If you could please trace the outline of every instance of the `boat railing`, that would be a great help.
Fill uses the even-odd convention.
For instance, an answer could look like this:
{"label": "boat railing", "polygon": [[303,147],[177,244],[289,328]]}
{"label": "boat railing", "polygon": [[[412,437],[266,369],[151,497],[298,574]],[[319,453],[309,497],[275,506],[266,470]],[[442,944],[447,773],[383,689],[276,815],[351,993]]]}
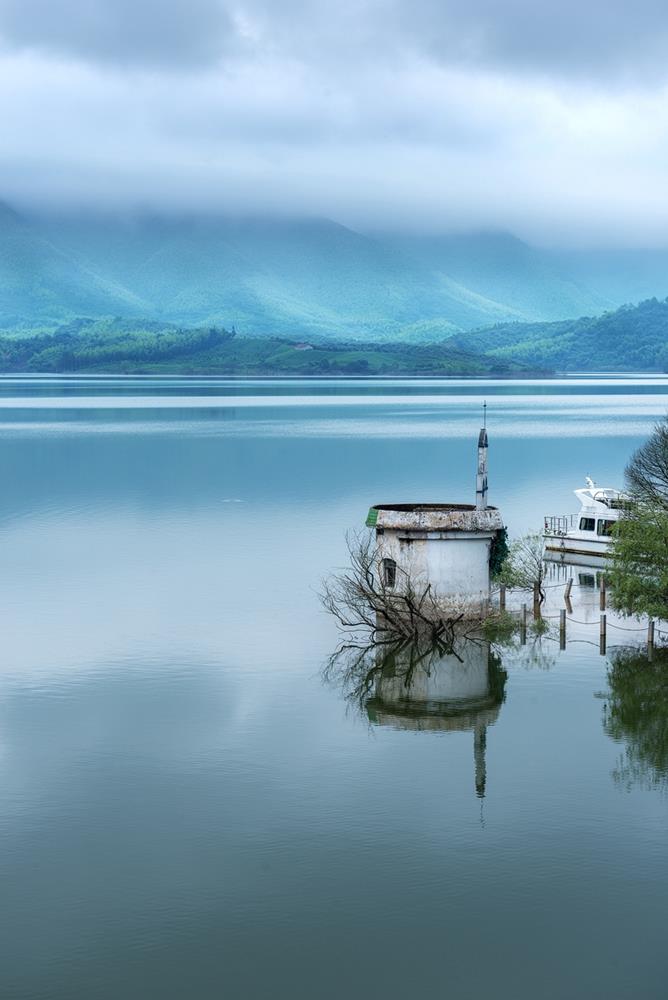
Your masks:
{"label": "boat railing", "polygon": [[630,505],[630,499],[627,494],[619,493],[614,495],[604,494],[602,490],[592,494],[592,499],[597,503],[602,504],[610,509],[621,510],[627,509]]}
{"label": "boat railing", "polygon": [[576,516],[575,514],[569,514],[565,515],[547,515],[544,519],[544,530],[546,534],[557,535],[563,535],[574,529]]}
{"label": "boat railing", "polygon": [[622,510],[622,511],[630,509],[631,505],[629,499],[625,498],[615,498],[607,501],[607,505],[609,509],[616,510]]}

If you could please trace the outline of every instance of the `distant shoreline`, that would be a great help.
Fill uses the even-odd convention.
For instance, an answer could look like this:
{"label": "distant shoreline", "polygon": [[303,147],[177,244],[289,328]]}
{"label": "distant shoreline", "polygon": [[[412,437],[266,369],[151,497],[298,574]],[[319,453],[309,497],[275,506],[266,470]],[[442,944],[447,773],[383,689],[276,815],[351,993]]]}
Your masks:
{"label": "distant shoreline", "polygon": [[302,381],[323,382],[330,381],[353,382],[424,381],[436,382],[462,380],[471,382],[488,381],[553,381],[563,379],[622,378],[648,379],[663,378],[668,381],[668,372],[609,371],[546,372],[504,374],[481,374],[477,375],[463,374],[424,375],[418,374],[382,374],[360,375],[351,374],[247,373],[203,372],[199,373],[161,372],[78,371],[74,372],[62,371],[0,371],[0,380],[98,379],[153,380],[221,379],[233,381]]}

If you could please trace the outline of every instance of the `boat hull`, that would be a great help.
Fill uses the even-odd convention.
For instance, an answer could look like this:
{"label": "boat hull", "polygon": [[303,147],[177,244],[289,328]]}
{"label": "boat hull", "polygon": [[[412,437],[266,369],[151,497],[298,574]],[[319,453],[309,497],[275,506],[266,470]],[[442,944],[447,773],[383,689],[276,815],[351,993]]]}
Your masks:
{"label": "boat hull", "polygon": [[565,535],[561,536],[544,535],[545,544],[544,545],[546,557],[550,554],[562,556],[563,555],[605,558],[609,555],[611,543],[610,538],[584,538]]}

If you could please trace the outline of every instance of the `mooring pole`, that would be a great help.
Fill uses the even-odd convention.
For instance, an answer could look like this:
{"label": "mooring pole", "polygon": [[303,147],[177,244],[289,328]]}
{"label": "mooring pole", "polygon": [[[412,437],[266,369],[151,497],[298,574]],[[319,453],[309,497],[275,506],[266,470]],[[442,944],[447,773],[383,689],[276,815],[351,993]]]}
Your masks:
{"label": "mooring pole", "polygon": [[499,607],[500,611],[506,611],[506,585],[501,583],[499,593]]}
{"label": "mooring pole", "polygon": [[527,603],[522,604],[521,618],[520,641],[522,645],[526,645],[527,631]]}
{"label": "mooring pole", "polygon": [[599,596],[600,610],[605,612],[606,608],[606,586],[605,577],[601,574],[600,581],[600,587]]}
{"label": "mooring pole", "polygon": [[565,650],[566,646],[566,610],[561,608],[560,613],[560,620],[559,627],[560,633],[559,638],[560,646],[560,650]]}
{"label": "mooring pole", "polygon": [[648,660],[651,661],[653,657],[654,641],[655,624],[654,620],[650,619],[648,623],[647,642],[647,650]]}
{"label": "mooring pole", "polygon": [[572,576],[568,581],[565,589],[564,598],[565,602],[568,603],[570,602],[570,598],[573,582]]}
{"label": "mooring pole", "polygon": [[600,614],[600,654],[605,656],[606,650],[606,614]]}

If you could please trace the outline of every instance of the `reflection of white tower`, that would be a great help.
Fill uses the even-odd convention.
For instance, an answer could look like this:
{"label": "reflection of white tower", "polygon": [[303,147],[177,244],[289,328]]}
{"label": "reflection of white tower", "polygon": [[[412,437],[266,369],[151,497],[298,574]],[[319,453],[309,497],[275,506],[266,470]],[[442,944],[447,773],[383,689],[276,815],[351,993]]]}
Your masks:
{"label": "reflection of white tower", "polygon": [[483,799],[486,787],[486,735],[488,726],[495,723],[504,697],[505,673],[486,642],[467,641],[459,644],[455,653],[441,653],[434,651],[421,658],[414,648],[408,647],[387,658],[376,681],[373,697],[366,704],[369,720],[375,724],[413,731],[473,732],[476,794]]}
{"label": "reflection of white tower", "polygon": [[480,799],[484,798],[486,787],[486,743],[487,723],[479,718],[476,722],[474,730],[474,751],[475,773],[475,781],[476,793]]}

